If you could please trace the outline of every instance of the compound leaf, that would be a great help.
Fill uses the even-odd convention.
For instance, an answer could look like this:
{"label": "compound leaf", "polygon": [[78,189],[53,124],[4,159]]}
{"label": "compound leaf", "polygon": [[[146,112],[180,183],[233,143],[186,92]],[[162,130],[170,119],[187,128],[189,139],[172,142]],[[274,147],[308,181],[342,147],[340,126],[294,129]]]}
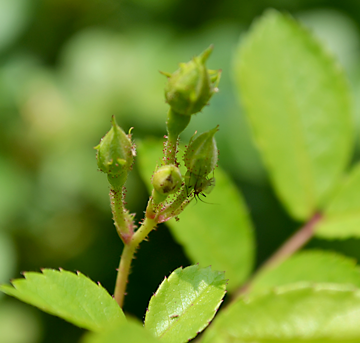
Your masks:
{"label": "compound leaf", "polygon": [[231,305],[224,311],[218,315],[211,327],[205,333],[203,343],[222,343],[226,342],[239,343],[265,343],[273,342],[292,343],[296,342],[317,343],[330,343],[339,342],[354,343],[360,341],[360,290],[349,286],[337,284],[319,284],[315,286],[303,284],[280,287],[274,292],[270,292],[262,296],[249,299],[242,299]]}
{"label": "compound leaf", "polygon": [[330,203],[325,209],[323,215],[323,219],[318,223],[315,234],[318,236],[329,239],[344,239],[352,237],[360,237],[360,164],[353,168],[350,174],[341,186]]}
{"label": "compound leaf", "polygon": [[[193,263],[199,263],[203,265],[210,265],[217,270],[225,270],[229,279],[228,290],[231,291],[237,288],[247,277],[253,268],[255,245],[252,225],[249,214],[242,196],[234,183],[221,168],[216,168],[215,173],[216,184],[212,191],[205,199],[209,204],[193,201],[179,217],[179,221],[172,219],[166,223],[177,241],[183,246],[187,255]],[[147,140],[138,145],[138,158],[140,173],[149,190],[151,190],[151,175],[154,169],[154,163],[161,162],[162,142]]]}
{"label": "compound leaf", "polygon": [[80,273],[75,274],[71,272],[63,270],[43,269],[42,273],[32,272],[24,272],[24,279],[16,279],[12,281],[13,287],[9,285],[1,285],[0,290],[9,295],[15,297],[40,309],[46,312],[59,317],[71,323],[80,327],[95,331],[102,330],[107,327],[125,321],[125,317],[121,309],[116,302],[101,285],[98,285],[82,274]]}
{"label": "compound leaf", "polygon": [[187,342],[208,326],[220,305],[225,294],[226,282],[223,272],[212,271],[210,267],[206,268],[200,268],[197,264],[183,269],[181,268],[176,269],[169,277],[164,280],[150,301],[147,313],[145,319],[145,327],[158,337],[169,343],[178,343]]}
{"label": "compound leaf", "polygon": [[333,59],[329,56],[312,36],[290,17],[272,10],[267,12],[253,27],[248,35],[241,43],[235,61],[236,77],[245,109],[253,130],[254,137],[259,148],[273,184],[278,195],[290,214],[296,219],[303,220],[309,219],[314,213],[325,206],[349,160],[353,141],[353,131],[348,87],[343,73]]}
{"label": "compound leaf", "polygon": [[300,252],[292,256],[275,268],[267,269],[259,273],[251,283],[250,291],[252,295],[263,292],[275,287],[293,283],[308,281],[315,283],[334,283],[351,284],[360,288],[360,270],[356,264],[356,261],[336,253],[316,250]]}

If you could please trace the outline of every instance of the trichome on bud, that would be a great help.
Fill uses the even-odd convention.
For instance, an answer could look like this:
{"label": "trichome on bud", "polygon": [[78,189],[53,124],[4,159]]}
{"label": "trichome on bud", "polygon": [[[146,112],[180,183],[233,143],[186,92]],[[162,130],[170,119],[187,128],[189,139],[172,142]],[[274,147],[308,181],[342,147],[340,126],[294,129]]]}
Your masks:
{"label": "trichome on bud", "polygon": [[216,143],[214,136],[218,129],[218,125],[213,129],[208,131],[201,134],[190,142],[184,157],[185,166],[189,172],[199,178],[204,178],[215,169],[218,161],[218,151]]}
{"label": "trichome on bud", "polygon": [[112,118],[112,126],[108,133],[103,137],[99,145],[94,148],[97,149],[97,163],[100,170],[105,173],[111,178],[119,178],[123,181],[122,184],[126,181],[127,173],[131,170],[134,158],[134,148],[130,136],[126,134],[116,122],[114,115]]}

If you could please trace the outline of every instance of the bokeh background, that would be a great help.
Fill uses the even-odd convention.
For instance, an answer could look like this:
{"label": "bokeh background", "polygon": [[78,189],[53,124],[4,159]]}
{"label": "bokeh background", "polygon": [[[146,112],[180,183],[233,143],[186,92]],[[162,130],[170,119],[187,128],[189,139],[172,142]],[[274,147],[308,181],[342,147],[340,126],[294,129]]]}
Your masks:
{"label": "bokeh background", "polygon": [[[221,124],[217,139],[221,154],[220,164],[236,182],[244,196],[256,228],[257,264],[263,261],[300,225],[290,219],[274,195],[250,134],[232,78],[232,57],[237,44],[253,20],[269,7],[289,12],[313,31],[345,68],[354,97],[354,120],[359,131],[360,121],[360,2],[349,0],[336,1],[316,0],[197,1],[175,0],[0,0],[0,283],[19,276],[22,270],[38,271],[42,267],[61,268],[74,271],[79,270],[112,292],[122,245],[113,226],[109,205],[106,176],[97,171],[94,147],[110,127],[110,116],[116,114],[117,121],[126,131],[132,126],[135,141],[148,136],[162,137],[165,133],[166,106],[163,91],[166,79],[158,71],[175,71],[178,62],[186,62],[212,43],[216,46],[208,64],[210,68],[223,70],[219,93],[212,98],[210,107],[194,117],[183,137],[185,143],[195,130],[204,131]],[[165,226],[161,226],[141,247],[134,262],[124,311],[142,319],[149,299],[163,278],[176,268],[190,263]],[[23,303],[0,294],[0,343],[44,343],[77,342],[83,331],[57,318],[43,313]],[[135,165],[127,183],[127,200],[130,211],[137,213],[140,221],[147,199],[147,193]],[[327,242],[315,239],[306,246],[338,250],[349,256],[360,258],[360,241],[354,240]],[[358,159],[358,149],[355,145],[354,162]],[[211,206],[200,202],[195,206]]]}

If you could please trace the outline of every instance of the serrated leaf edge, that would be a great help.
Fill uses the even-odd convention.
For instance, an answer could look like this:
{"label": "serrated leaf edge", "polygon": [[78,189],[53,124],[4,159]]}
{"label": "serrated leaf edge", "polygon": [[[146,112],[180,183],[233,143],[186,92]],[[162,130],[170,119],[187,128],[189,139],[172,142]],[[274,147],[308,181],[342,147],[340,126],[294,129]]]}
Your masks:
{"label": "serrated leaf edge", "polygon": [[[39,270],[42,272],[22,272],[23,278],[19,278],[10,280],[11,285],[6,284],[0,285],[0,291],[1,291],[10,296],[18,298],[18,297],[14,295],[16,291],[22,294],[24,293],[16,287],[16,283],[21,282],[32,282],[26,278],[29,276],[34,275],[46,278],[50,273],[68,274],[74,277],[83,278],[92,283],[100,289],[106,294],[114,301],[114,299],[100,283],[95,282],[78,271],[74,272],[67,271],[61,268],[59,270],[48,268],[44,268]],[[48,307],[39,306],[30,304],[46,312],[61,318],[78,326],[85,327],[83,328],[94,330],[94,327],[89,328],[89,325],[85,325],[79,323],[81,322],[76,320],[76,325],[67,318],[66,319],[68,313],[62,310],[56,311],[53,310],[54,306],[48,302],[40,298],[42,302],[48,306]],[[94,323],[96,326],[96,321],[92,315],[88,311],[80,302],[76,301],[83,310],[89,317]],[[97,326],[95,330],[98,330],[102,328],[101,324]],[[35,293],[35,297],[36,296],[39,295]],[[34,295],[34,293],[30,294]]]}

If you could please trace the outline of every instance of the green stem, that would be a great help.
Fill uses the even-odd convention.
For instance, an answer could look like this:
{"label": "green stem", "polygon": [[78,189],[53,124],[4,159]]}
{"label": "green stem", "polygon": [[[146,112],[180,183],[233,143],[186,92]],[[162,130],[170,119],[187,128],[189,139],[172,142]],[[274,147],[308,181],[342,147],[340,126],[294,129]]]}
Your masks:
{"label": "green stem", "polygon": [[108,180],[111,186],[110,193],[110,203],[113,216],[113,221],[119,236],[125,244],[132,237],[133,233],[134,224],[133,223],[133,218],[124,207],[123,198],[123,186],[126,180],[127,173],[121,176],[113,177],[108,174]]}
{"label": "green stem", "polygon": [[169,133],[168,132],[167,140],[165,148],[165,156],[164,160],[166,165],[174,164],[175,165],[177,164],[176,157],[177,148],[178,142],[178,136],[175,136]]}
{"label": "green stem", "polygon": [[189,197],[190,194],[187,193],[186,186],[184,186],[180,193],[177,195],[176,200],[165,208],[160,212],[158,214],[158,222],[161,223],[166,221],[180,214],[191,201],[194,197]]}
{"label": "green stem", "polygon": [[124,209],[122,199],[122,191],[117,190],[113,189],[110,189],[110,201],[114,224],[116,228],[118,234],[123,241],[124,241],[124,237],[122,236],[128,236],[130,235],[130,231],[128,227],[126,222]]}
{"label": "green stem", "polygon": [[181,132],[186,128],[190,121],[191,117],[190,115],[182,115],[175,112],[170,109],[168,113],[167,122],[166,121],[167,126],[168,136],[165,148],[165,164],[170,165],[168,164],[173,164],[177,165],[176,156],[177,149],[178,145],[178,138]]}
{"label": "green stem", "polygon": [[151,218],[155,218],[155,216],[157,216],[159,206],[162,202],[166,200],[167,196],[159,193],[154,189],[153,188],[152,192],[147,208],[145,213],[146,217]]}
{"label": "green stem", "polygon": [[123,307],[124,298],[130,270],[131,262],[134,256],[135,251],[139,245],[148,235],[157,224],[157,218],[151,219],[146,217],[144,221],[139,229],[135,232],[130,240],[125,245],[121,257],[117,277],[115,289],[114,293],[114,297],[120,307]]}

